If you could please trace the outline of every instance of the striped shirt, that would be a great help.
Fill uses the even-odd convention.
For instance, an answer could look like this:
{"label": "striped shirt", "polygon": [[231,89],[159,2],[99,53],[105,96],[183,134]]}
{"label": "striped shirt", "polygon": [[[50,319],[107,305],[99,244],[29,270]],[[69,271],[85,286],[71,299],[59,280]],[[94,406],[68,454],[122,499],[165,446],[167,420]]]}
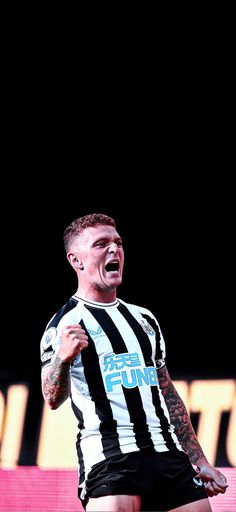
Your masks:
{"label": "striped shirt", "polygon": [[114,455],[123,454],[148,448],[158,452],[168,451],[176,447],[181,450],[170,419],[166,405],[159,386],[157,370],[165,365],[165,343],[157,320],[148,309],[127,303],[117,298],[113,303],[100,303],[82,299],[74,294],[69,300],[49,322],[41,341],[41,364],[47,366],[54,362],[60,345],[61,331],[67,325],[80,323],[88,336],[88,346],[73,361],[70,368],[71,378],[71,402],[74,413],[78,421],[77,451],[79,466],[79,480],[81,489],[85,485],[86,477],[93,465]]}

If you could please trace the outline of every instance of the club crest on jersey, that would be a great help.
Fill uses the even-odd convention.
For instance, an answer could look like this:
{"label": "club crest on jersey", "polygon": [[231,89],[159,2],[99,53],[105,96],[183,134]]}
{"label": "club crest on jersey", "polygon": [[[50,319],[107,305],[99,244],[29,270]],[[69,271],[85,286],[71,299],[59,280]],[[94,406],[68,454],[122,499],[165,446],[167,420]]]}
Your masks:
{"label": "club crest on jersey", "polygon": [[146,334],[153,335],[155,334],[155,332],[152,326],[148,323],[146,319],[142,318],[141,322],[140,322],[143,329]]}

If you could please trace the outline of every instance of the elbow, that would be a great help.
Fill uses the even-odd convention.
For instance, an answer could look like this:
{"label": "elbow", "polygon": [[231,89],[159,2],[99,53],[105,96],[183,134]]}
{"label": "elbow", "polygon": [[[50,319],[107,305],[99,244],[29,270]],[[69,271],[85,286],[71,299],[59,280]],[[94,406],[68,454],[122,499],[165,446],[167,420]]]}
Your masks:
{"label": "elbow", "polygon": [[57,402],[50,401],[46,401],[47,404],[51,410],[55,410],[58,409],[61,404],[55,403]]}
{"label": "elbow", "polygon": [[51,396],[47,396],[44,392],[43,395],[43,397],[45,402],[47,405],[51,410],[55,410],[59,407],[60,403]]}
{"label": "elbow", "polygon": [[51,397],[53,396],[48,397],[44,395],[44,400],[48,406],[51,410],[55,410],[59,408],[65,400],[60,397]]}

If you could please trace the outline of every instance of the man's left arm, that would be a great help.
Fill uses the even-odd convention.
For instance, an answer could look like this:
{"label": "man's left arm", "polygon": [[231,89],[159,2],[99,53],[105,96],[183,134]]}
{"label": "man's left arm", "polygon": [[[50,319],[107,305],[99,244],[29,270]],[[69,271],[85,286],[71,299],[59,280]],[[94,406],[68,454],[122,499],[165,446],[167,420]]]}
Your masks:
{"label": "man's left arm", "polygon": [[197,476],[201,478],[204,481],[206,490],[210,497],[219,493],[225,493],[227,486],[227,482],[224,475],[209,463],[199,443],[191,422],[188,412],[171,379],[166,366],[165,366],[158,371],[158,378],[161,390],[169,412],[171,424],[175,427],[175,432],[181,445],[183,450],[188,456],[193,466],[197,466],[199,470]]}

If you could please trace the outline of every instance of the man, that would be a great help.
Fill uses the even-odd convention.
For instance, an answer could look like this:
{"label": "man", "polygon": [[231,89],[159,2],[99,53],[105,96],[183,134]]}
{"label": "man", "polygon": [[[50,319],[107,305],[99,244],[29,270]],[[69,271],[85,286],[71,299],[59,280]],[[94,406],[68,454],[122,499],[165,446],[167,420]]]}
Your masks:
{"label": "man", "polygon": [[147,510],[181,512],[211,512],[208,497],[225,492],[227,485],[226,478],[219,471],[209,464],[198,442],[185,407],[172,383],[165,364],[165,345],[159,325],[153,314],[145,308],[126,303],[117,297],[117,287],[121,284],[124,261],[122,240],[118,233],[113,219],[103,214],[89,214],[74,221],[65,229],[64,240],[67,257],[78,277],[78,289],[61,310],[49,321],[41,342],[43,395],[50,408],[57,409],[70,395],[73,410],[78,421],[77,449],[79,466],[79,496],[86,511],[117,511],[136,512]]}

